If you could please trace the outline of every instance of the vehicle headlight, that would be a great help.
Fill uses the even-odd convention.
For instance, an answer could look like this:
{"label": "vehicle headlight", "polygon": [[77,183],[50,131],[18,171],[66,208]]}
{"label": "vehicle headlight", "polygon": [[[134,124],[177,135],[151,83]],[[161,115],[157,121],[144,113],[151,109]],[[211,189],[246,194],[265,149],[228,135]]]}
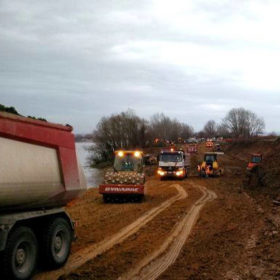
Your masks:
{"label": "vehicle headlight", "polygon": [[183,170],[179,170],[176,172],[176,176],[182,176],[184,172]]}
{"label": "vehicle headlight", "polygon": [[124,152],[122,151],[118,151],[118,155],[119,157],[123,157],[124,156]]}
{"label": "vehicle headlight", "polygon": [[139,151],[135,151],[134,154],[134,155],[136,158],[140,158],[141,154]]}
{"label": "vehicle headlight", "polygon": [[157,171],[157,172],[160,176],[164,176],[165,175],[165,171],[163,171],[160,167]]}

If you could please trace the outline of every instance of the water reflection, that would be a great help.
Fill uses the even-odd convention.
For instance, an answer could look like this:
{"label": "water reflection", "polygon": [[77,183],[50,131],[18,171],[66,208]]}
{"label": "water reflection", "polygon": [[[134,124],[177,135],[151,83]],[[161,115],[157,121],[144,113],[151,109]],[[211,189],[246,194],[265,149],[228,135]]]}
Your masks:
{"label": "water reflection", "polygon": [[87,159],[89,155],[89,151],[86,149],[88,148],[92,145],[91,143],[83,142],[78,142],[80,143],[76,143],[76,148],[78,156],[80,163],[83,167],[85,175],[87,179],[87,185],[89,188],[92,187],[98,187],[98,186],[103,180],[104,172],[102,169],[98,169],[89,167],[87,160]]}

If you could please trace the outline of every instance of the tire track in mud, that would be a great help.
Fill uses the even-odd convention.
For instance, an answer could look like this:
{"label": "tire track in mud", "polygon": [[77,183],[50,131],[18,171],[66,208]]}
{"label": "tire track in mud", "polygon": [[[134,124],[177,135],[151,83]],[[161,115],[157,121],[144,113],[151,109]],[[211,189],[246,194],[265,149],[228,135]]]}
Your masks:
{"label": "tire track in mud", "polygon": [[165,241],[158,250],[155,251],[150,255],[145,258],[134,268],[117,279],[119,280],[153,280],[158,278],[168,267],[174,263],[179,255],[182,248],[191,232],[192,229],[196,222],[199,217],[199,213],[206,203],[211,201],[217,198],[217,195],[212,191],[202,186],[190,182],[193,187],[199,188],[202,193],[202,195],[194,204],[189,211],[185,216],[175,227],[173,231],[169,237]]}
{"label": "tire track in mud", "polygon": [[159,214],[169,207],[175,202],[186,198],[187,194],[183,187],[178,184],[174,184],[169,187],[175,187],[178,193],[172,197],[161,203],[160,205],[153,208],[140,217],[135,221],[122,229],[118,232],[111,236],[106,238],[100,242],[87,247],[82,249],[70,256],[68,261],[65,266],[57,270],[39,273],[32,278],[32,280],[47,280],[51,279],[54,280],[59,278],[62,276],[67,275],[80,267],[88,261],[93,259],[97,256],[105,252],[110,249],[114,246],[124,241],[125,239],[139,231],[141,227],[145,225],[153,219]]}

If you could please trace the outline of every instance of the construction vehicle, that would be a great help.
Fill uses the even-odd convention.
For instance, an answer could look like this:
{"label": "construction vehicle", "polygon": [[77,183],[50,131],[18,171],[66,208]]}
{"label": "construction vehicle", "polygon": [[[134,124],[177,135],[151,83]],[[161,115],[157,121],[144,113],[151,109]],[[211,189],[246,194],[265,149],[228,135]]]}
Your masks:
{"label": "construction vehicle", "polygon": [[114,161],[113,170],[106,172],[104,179],[104,183],[99,186],[99,193],[103,195],[103,199],[105,203],[113,201],[123,201],[127,199],[137,201],[141,201],[144,196],[144,189],[145,179],[143,159],[143,152],[135,150],[136,151],[130,151],[120,150],[115,152],[115,156]]}
{"label": "construction vehicle", "polygon": [[198,148],[197,144],[189,144],[187,148],[189,154],[190,152],[190,154],[193,153],[198,153]]}
{"label": "construction vehicle", "polygon": [[247,166],[247,171],[249,172],[253,172],[251,171],[256,170],[260,165],[261,167],[262,159],[262,154],[254,153],[256,154],[251,154],[251,158],[250,161]]}
{"label": "construction vehicle", "polygon": [[198,142],[199,141],[195,138],[189,138],[189,140],[188,138],[186,142],[189,144],[197,144]]}
{"label": "construction vehicle", "polygon": [[207,141],[206,142],[205,146],[208,148],[213,148],[214,144],[213,141],[209,141],[211,140]]}
{"label": "construction vehicle", "polygon": [[59,125],[5,113],[0,113],[0,240],[0,260],[1,266],[0,279],[30,279],[36,267],[38,259],[41,263],[50,268],[62,267],[67,260],[70,253],[71,244],[75,236],[73,222],[63,207],[86,190],[86,180],[77,160],[74,138],[72,127]]}
{"label": "construction vehicle", "polygon": [[250,160],[247,166],[246,171],[246,184],[251,185],[257,186],[258,185],[262,185],[262,181],[263,179],[264,173],[262,165],[263,158],[262,154],[258,153],[254,153],[250,155]]}
{"label": "construction vehicle", "polygon": [[145,154],[143,158],[145,166],[146,165],[156,165],[157,163],[157,157],[151,154]]}
{"label": "construction vehicle", "polygon": [[190,158],[189,154],[182,150],[177,150],[174,148],[170,148],[170,149],[161,151],[159,157],[159,164],[157,172],[161,179],[168,177],[178,178],[182,179],[186,177],[187,177],[189,166],[190,168]]}
{"label": "construction vehicle", "polygon": [[198,170],[199,176],[204,177],[208,177],[221,176],[223,173],[223,169],[221,168],[220,167],[218,163],[218,153],[214,152],[208,152],[204,154],[204,158],[203,162],[199,165],[198,166]]}

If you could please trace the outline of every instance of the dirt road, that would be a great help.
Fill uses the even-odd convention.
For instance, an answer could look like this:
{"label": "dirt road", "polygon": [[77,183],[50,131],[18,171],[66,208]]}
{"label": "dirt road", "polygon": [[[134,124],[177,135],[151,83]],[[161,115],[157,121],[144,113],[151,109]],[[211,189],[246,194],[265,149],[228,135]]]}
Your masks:
{"label": "dirt road", "polygon": [[[177,258],[183,246],[199,216],[199,212],[206,203],[216,198],[216,194],[212,191],[189,180],[174,184],[174,181],[169,181],[161,182],[162,187],[167,190],[170,189],[175,189],[176,193],[146,212],[131,223],[124,227],[114,234],[104,238],[102,241],[79,250],[72,254],[66,266],[59,270],[47,272],[36,275],[33,279],[57,279],[60,277],[68,279],[76,278],[83,279],[100,279],[100,277],[88,276],[81,275],[78,271],[84,271],[85,267],[91,267],[91,263],[96,263],[96,259],[107,254],[116,253],[116,258],[119,258],[116,248],[126,251],[125,247],[129,244],[138,247],[134,252],[139,256],[133,263],[132,269],[127,272],[127,268],[119,265],[120,270],[119,279],[155,279],[171,265]],[[156,237],[150,234],[150,230],[154,230],[154,226],[152,223],[161,223],[161,228],[157,227],[155,232],[163,231],[157,236],[159,243],[152,239]],[[139,239],[134,236],[139,236],[144,236],[153,240],[152,245]],[[158,183],[156,178],[156,185],[150,185],[147,191],[152,193],[152,189],[157,187]],[[146,255],[145,251],[139,252],[139,247],[141,250],[141,244],[150,252]],[[114,275],[107,275],[102,279],[117,279]],[[166,220],[166,226],[162,223]],[[115,206],[113,205],[106,205],[109,207]],[[142,258],[145,254],[146,258]]]}
{"label": "dirt road", "polygon": [[[271,197],[267,192],[263,193],[258,190],[250,190],[243,185],[242,173],[245,166],[245,161],[237,159],[235,149],[232,153],[220,158],[225,168],[225,175],[220,178],[212,178],[204,179],[196,177],[193,171],[192,176],[182,181],[176,181],[170,180],[160,181],[154,176],[148,177],[146,186],[147,194],[143,203],[104,204],[96,190],[92,190],[73,206],[68,209],[71,215],[77,222],[77,230],[78,240],[74,243],[71,256],[66,266],[61,270],[39,274],[33,279],[102,280],[152,279],[167,280],[179,279],[206,280],[280,280],[280,274],[280,206],[273,206]],[[191,158],[194,166],[201,155]],[[239,151],[241,155],[245,152]]]}
{"label": "dirt road", "polygon": [[125,227],[115,234],[106,238],[100,242],[87,247],[78,251],[70,256],[69,260],[66,265],[62,268],[58,270],[47,272],[41,274],[37,274],[33,279],[35,280],[52,279],[58,279],[61,275],[66,275],[78,268],[84,264],[88,261],[93,259],[97,256],[103,253],[117,244],[123,242],[127,238],[137,232],[140,228],[144,226],[150,221],[164,210],[169,207],[178,200],[185,199],[187,196],[187,194],[183,188],[178,184],[173,184],[169,187],[177,188],[176,189],[178,193],[172,197],[161,203],[160,205],[153,208],[137,219],[137,220]]}
{"label": "dirt road", "polygon": [[196,201],[189,211],[177,225],[172,232],[164,242],[159,249],[154,252],[141,261],[138,266],[119,278],[119,280],[127,280],[131,279],[140,280],[152,280],[157,279],[157,277],[165,271],[169,266],[175,262],[183,246],[189,235],[199,216],[200,211],[205,204],[209,201],[211,201],[217,197],[215,193],[211,191],[200,185],[192,184],[194,188],[198,188],[202,191],[202,196]]}

